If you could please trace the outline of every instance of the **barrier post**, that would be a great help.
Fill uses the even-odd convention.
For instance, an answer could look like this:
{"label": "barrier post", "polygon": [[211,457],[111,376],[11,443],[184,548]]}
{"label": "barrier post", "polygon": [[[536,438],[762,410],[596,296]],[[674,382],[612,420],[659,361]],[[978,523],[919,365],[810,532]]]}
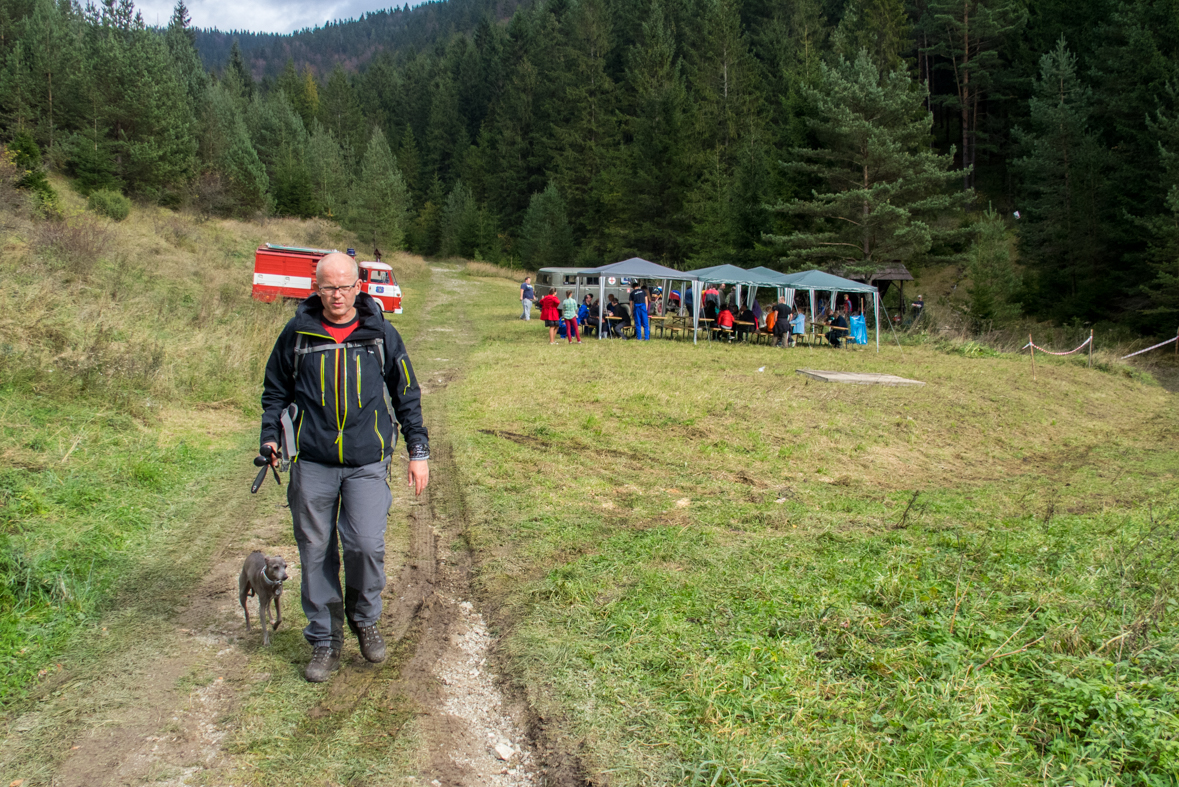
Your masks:
{"label": "barrier post", "polygon": [[1035,347],[1032,338],[1032,336],[1029,332],[1029,342],[1031,354],[1031,363],[1033,374],[1033,381],[1037,380],[1036,379],[1036,374],[1034,358]]}
{"label": "barrier post", "polygon": [[1089,352],[1088,367],[1091,368],[1092,366],[1093,346],[1093,342],[1094,332],[1092,328],[1091,330],[1089,345]]}

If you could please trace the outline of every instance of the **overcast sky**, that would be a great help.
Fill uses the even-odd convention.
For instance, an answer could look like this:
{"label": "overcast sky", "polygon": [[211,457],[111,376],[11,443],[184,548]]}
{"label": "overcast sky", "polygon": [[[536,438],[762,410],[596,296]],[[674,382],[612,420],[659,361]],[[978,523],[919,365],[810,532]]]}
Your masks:
{"label": "overcast sky", "polygon": [[[329,20],[357,17],[365,12],[392,7],[392,0],[185,0],[195,27],[215,27],[226,31],[235,29],[262,32],[288,33],[301,28],[318,26]],[[136,5],[148,25],[166,25],[175,4],[175,0],[137,0]],[[410,0],[411,7],[421,0]]]}

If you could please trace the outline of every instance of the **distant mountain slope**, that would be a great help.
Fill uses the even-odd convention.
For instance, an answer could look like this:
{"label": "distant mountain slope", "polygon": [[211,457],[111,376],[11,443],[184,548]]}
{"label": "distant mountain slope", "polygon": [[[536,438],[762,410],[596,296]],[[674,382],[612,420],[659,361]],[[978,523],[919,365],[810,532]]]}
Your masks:
{"label": "distant mountain slope", "polygon": [[351,71],[362,68],[377,51],[428,47],[452,33],[472,31],[484,16],[505,21],[525,0],[433,0],[412,8],[406,7],[370,12],[360,18],[329,23],[324,26],[288,34],[260,33],[203,29],[197,31],[196,45],[206,68],[219,71],[227,62],[234,39],[238,40],[242,53],[254,76],[277,75],[289,57],[299,70],[307,63],[319,74],[328,73],[338,62]]}

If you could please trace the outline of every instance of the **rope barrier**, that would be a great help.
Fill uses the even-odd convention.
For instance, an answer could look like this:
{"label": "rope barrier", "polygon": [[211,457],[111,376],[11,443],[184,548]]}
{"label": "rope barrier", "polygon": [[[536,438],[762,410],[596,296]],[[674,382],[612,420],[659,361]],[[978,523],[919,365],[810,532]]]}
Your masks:
{"label": "rope barrier", "polygon": [[1179,336],[1176,336],[1152,346],[1121,357],[1122,360],[1142,354],[1174,342],[1176,342]]}
{"label": "rope barrier", "polygon": [[[1088,345],[1092,340],[1092,335],[1079,346],[1073,350],[1066,352],[1052,352],[1030,342],[1022,347],[1021,351],[1030,347],[1034,347],[1035,349],[1050,355],[1059,356],[1065,356],[1073,354],[1079,351]],[[1168,341],[1175,341],[1172,339]]]}

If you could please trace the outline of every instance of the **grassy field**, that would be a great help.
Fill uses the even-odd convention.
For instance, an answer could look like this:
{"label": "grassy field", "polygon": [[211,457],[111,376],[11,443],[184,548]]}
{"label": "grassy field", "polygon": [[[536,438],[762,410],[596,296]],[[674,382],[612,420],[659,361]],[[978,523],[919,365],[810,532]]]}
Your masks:
{"label": "grassy field", "polygon": [[[910,337],[906,346],[844,352],[653,341],[549,346],[542,324],[516,321],[517,283],[473,265],[427,320],[415,307],[398,324],[421,342],[417,368],[435,388],[427,402],[437,438],[453,447],[481,601],[502,635],[498,663],[595,784],[920,784],[1162,785],[1179,781],[1176,653],[1176,411],[1173,396],[1144,374],[1102,353],[1094,370],[1081,359],[1041,359],[1033,382],[1027,358],[970,343]],[[196,647],[177,630],[168,589],[196,584],[217,560],[217,544],[244,514],[246,535],[260,516],[277,529],[283,513],[245,495],[238,468],[253,446],[261,364],[290,307],[255,304],[241,283],[253,247],[264,239],[346,247],[348,239],[324,222],[212,222],[141,207],[119,226],[94,218],[61,186],[68,219],[62,227],[19,217],[5,224],[0,274],[0,610],[0,704],[41,726],[4,739],[5,767],[42,758],[28,785],[52,782],[52,765],[85,725],[99,725],[164,651],[182,656]],[[295,604],[271,651],[243,651],[238,705],[227,706],[222,752],[243,783],[398,783],[418,756],[412,706],[384,697],[406,652],[396,651],[387,670],[316,691],[297,677],[305,654]],[[922,389],[830,386],[795,375],[799,367],[891,372],[926,382]],[[175,678],[164,671],[160,695],[216,684],[219,645],[209,645]],[[424,303],[437,285],[422,262],[407,257],[393,262],[413,304]],[[105,682],[116,686],[82,709],[71,699]],[[53,683],[59,662],[72,677]]]}
{"label": "grassy field", "polygon": [[[480,297],[467,318],[497,325],[474,357],[466,384],[447,415],[471,505],[469,532],[486,600],[498,606],[507,662],[543,718],[557,720],[597,781],[614,785],[661,784],[983,784],[1172,785],[1179,776],[1176,608],[1176,410],[1173,397],[1148,378],[1109,362],[1092,371],[1076,360],[1044,360],[1033,383],[1027,358],[945,343],[842,352],[631,341],[549,346],[541,326],[511,320],[514,284],[485,279],[498,297]],[[926,382],[923,388],[832,386],[796,376],[797,367],[892,372]]]}

